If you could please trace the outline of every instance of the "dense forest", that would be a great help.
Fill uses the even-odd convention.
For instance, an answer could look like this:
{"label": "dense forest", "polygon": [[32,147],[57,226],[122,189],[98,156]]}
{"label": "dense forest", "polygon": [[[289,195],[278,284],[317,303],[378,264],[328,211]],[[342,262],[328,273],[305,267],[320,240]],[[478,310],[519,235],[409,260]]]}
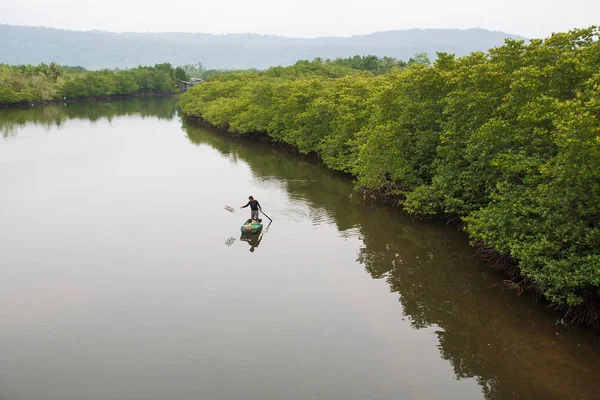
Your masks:
{"label": "dense forest", "polygon": [[461,57],[439,52],[432,66],[425,57],[416,57],[405,65],[376,57],[366,64],[364,56],[337,61],[301,61],[290,67],[278,67],[260,72],[214,76],[182,95],[179,105],[186,116],[198,118],[235,134],[268,136],[271,140],[292,146],[304,154],[317,154],[327,167],[355,175],[356,186],[370,195],[392,200],[412,214],[424,217],[443,217],[462,225],[483,256],[489,257],[495,268],[508,272],[511,284],[520,290],[531,288],[561,309],[574,321],[598,325],[600,308],[600,59],[599,28],[593,27],[554,34],[545,40],[507,40],[503,46]]}
{"label": "dense forest", "polygon": [[[380,58],[374,55],[362,56],[356,55],[352,57],[331,59],[324,60],[319,57],[315,58],[314,63],[326,63],[330,65],[344,66],[353,69],[368,71],[377,74],[388,72],[393,68],[398,67],[405,67],[414,63],[423,63],[429,65],[430,61],[426,53],[418,53],[407,62],[390,57],[386,57]],[[207,79],[215,75],[257,73],[260,71],[254,68],[245,70],[233,69],[211,69],[207,68],[201,63],[195,64],[187,64],[180,67],[190,78],[198,78]]]}
{"label": "dense forest", "polygon": [[11,66],[0,64],[0,105],[9,105],[21,103],[43,102],[59,99],[75,99],[104,96],[126,95],[146,93],[169,92],[174,92],[178,90],[178,80],[187,80],[188,76],[181,67],[174,68],[168,63],[158,64],[153,67],[141,67],[125,70],[117,70],[87,71],[83,68],[63,66],[53,63],[47,64],[43,63],[39,65],[23,65]]}

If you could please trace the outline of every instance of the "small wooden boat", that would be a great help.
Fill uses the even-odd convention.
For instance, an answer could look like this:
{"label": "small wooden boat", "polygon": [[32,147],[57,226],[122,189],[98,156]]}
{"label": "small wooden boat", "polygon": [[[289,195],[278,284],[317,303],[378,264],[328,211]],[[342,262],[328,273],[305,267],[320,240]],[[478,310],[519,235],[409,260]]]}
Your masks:
{"label": "small wooden boat", "polygon": [[249,219],[243,223],[241,227],[241,232],[250,233],[256,233],[258,232],[263,228],[262,219],[259,219],[258,222],[254,221],[253,223],[251,219]]}

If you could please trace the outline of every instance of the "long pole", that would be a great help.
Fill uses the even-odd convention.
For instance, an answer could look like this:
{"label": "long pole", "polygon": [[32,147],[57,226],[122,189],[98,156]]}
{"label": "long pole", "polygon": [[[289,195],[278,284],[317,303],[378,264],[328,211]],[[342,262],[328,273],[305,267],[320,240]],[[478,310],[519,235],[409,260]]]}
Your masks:
{"label": "long pole", "polygon": [[262,211],[262,209],[259,211],[264,215],[272,222],[272,219],[266,214]]}

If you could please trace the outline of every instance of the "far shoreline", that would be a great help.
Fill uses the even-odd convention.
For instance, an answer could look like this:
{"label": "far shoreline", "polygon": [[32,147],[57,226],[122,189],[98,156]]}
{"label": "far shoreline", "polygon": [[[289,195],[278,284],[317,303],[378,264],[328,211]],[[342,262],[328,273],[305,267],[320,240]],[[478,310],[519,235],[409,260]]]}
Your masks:
{"label": "far shoreline", "polygon": [[75,104],[89,102],[98,102],[139,98],[170,97],[176,96],[183,92],[155,91],[150,92],[139,92],[127,94],[96,96],[74,98],[52,99],[43,101],[31,102],[23,102],[7,104],[8,103],[0,103],[0,109],[22,109],[54,104]]}

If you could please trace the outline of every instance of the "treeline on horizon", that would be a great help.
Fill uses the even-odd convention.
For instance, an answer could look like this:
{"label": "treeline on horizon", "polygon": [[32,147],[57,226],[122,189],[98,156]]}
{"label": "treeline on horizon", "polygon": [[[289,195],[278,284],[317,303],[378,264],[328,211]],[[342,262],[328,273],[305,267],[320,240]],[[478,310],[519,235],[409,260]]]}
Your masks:
{"label": "treeline on horizon", "polygon": [[[352,57],[331,59],[324,59],[317,57],[313,62],[347,67],[353,69],[372,72],[374,74],[380,74],[389,72],[394,68],[402,68],[417,63],[424,63],[428,65],[430,62],[426,53],[418,53],[407,62],[390,57],[386,57],[380,58],[374,55],[361,56],[357,55]],[[215,75],[222,75],[236,73],[256,73],[261,72],[257,69],[247,69],[243,70],[235,69],[208,69],[200,62],[200,63],[183,65],[181,67],[190,78],[201,78],[205,80]]]}
{"label": "treeline on horizon", "polygon": [[[62,99],[81,99],[104,96],[127,95],[142,93],[162,93],[179,91],[181,81],[188,81],[192,78],[200,78],[204,80],[216,75],[259,73],[256,69],[243,70],[221,69],[208,69],[200,63],[174,67],[168,63],[157,64],[153,67],[145,66],[122,70],[118,69],[110,70],[91,71],[79,66],[63,66],[52,62],[35,65],[12,65],[0,64],[0,105],[11,105],[23,103],[36,103]],[[406,62],[388,57],[380,59],[375,56],[359,56],[323,61],[328,64],[348,67],[353,69],[370,71],[376,74],[387,72],[396,67],[404,67],[420,60],[428,60],[425,52]]]}
{"label": "treeline on horizon", "polygon": [[111,70],[89,71],[81,67],[60,66],[55,63],[47,64],[43,63],[39,65],[19,65],[11,66],[0,63],[0,105],[10,105],[22,103],[43,102],[66,98],[71,99],[78,99],[103,96],[128,95],[142,93],[175,92],[179,90],[179,80],[187,80],[188,76],[180,66],[175,68],[168,63],[157,64],[153,67],[142,66],[124,70]]}
{"label": "treeline on horizon", "polygon": [[274,141],[286,143],[304,154],[317,153],[328,168],[354,174],[357,186],[395,201],[408,212],[423,217],[442,217],[460,222],[483,254],[493,254],[496,268],[505,270],[517,287],[533,288],[555,306],[564,309],[573,322],[584,322],[598,326],[600,307],[600,58],[599,28],[592,27],[554,34],[545,40],[517,41],[508,39],[503,46],[459,58],[441,52],[432,66],[418,57],[410,63],[378,69],[385,61],[376,58],[374,68],[355,68],[342,62],[302,61],[291,67],[278,67],[259,72],[216,76],[182,94],[179,104],[185,116],[197,117],[234,134],[266,134]]}

